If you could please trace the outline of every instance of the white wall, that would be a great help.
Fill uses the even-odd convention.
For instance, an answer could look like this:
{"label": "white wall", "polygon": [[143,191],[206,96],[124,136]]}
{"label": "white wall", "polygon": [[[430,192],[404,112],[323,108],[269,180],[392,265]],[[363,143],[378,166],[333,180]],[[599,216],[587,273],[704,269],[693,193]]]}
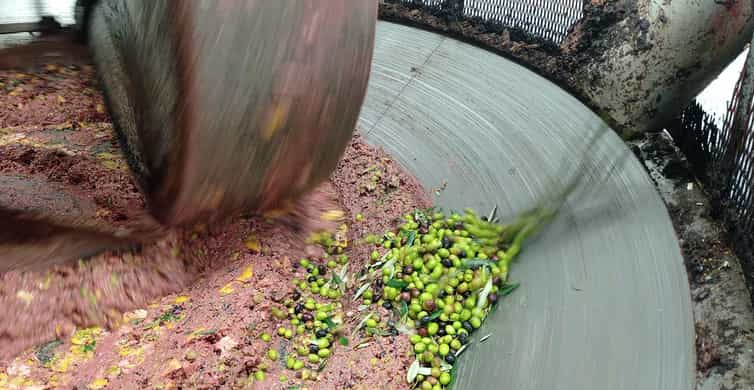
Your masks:
{"label": "white wall", "polygon": [[57,20],[63,24],[70,24],[74,23],[73,12],[75,0],[0,0],[0,23],[23,22],[31,22],[39,20],[38,9],[41,8],[44,13],[55,16]]}
{"label": "white wall", "polygon": [[707,112],[715,115],[720,126],[727,110],[727,102],[731,99],[734,88],[744,64],[748,49],[741,54],[702,92],[698,95],[697,99]]}

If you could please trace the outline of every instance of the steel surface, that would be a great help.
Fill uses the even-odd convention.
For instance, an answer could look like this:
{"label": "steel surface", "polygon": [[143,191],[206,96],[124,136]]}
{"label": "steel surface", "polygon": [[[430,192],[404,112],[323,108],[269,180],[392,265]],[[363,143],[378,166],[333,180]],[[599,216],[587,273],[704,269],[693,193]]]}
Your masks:
{"label": "steel surface", "polygon": [[[571,199],[558,219],[525,249],[512,270],[512,279],[523,282],[520,288],[507,298],[475,336],[492,335],[483,343],[474,342],[461,358],[457,389],[663,389],[691,389],[694,376],[693,324],[687,278],[676,236],[664,205],[639,161],[632,157],[603,186],[577,199]],[[496,205],[509,217],[534,203],[565,164],[576,165],[591,131],[601,123],[599,118],[574,98],[546,80],[501,57],[448,38],[391,23],[379,22],[371,78],[359,125],[367,140],[383,147],[431,189],[447,180],[447,186],[436,199],[437,204],[451,210],[469,206],[484,212]],[[605,157],[617,156],[627,149],[613,133],[590,157],[593,168],[604,164]]]}

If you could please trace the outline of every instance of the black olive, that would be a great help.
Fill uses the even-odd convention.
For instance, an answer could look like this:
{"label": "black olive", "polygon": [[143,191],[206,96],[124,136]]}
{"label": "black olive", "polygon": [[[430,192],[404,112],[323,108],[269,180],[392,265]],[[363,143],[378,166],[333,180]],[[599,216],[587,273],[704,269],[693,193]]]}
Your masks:
{"label": "black olive", "polygon": [[302,318],[301,318],[303,322],[309,322],[314,320],[313,314],[306,312],[302,314]]}
{"label": "black olive", "polygon": [[322,276],[323,276],[327,273],[327,269],[325,265],[324,264],[320,264],[318,267],[319,274]]}
{"label": "black olive", "polygon": [[441,263],[444,267],[449,268],[453,266],[453,261],[448,258],[446,258],[441,260]]}
{"label": "black olive", "polygon": [[488,295],[488,299],[490,303],[491,304],[495,304],[498,300],[498,295],[495,293],[491,293]]}
{"label": "black olive", "polygon": [[430,322],[431,321],[429,316],[426,316],[422,318],[421,317],[420,322],[421,326],[426,327]]}
{"label": "black olive", "polygon": [[382,305],[384,308],[389,310],[393,308],[393,306],[391,302],[389,301],[384,301]]}
{"label": "black olive", "polygon": [[498,276],[497,276],[493,278],[493,284],[498,286],[502,286],[502,278]]}
{"label": "black olive", "polygon": [[464,321],[462,324],[462,326],[465,330],[469,332],[469,333],[473,331],[474,328],[473,327],[470,323],[469,321]]}
{"label": "black olive", "polygon": [[446,236],[443,236],[442,241],[441,239],[442,247],[446,249],[450,248],[452,244],[450,239]]}
{"label": "black olive", "polygon": [[316,337],[319,338],[323,338],[327,336],[328,332],[326,329],[318,329],[315,333]]}
{"label": "black olive", "polygon": [[466,258],[467,253],[465,252],[467,251],[463,250],[459,252],[458,257],[464,259],[462,258]]}
{"label": "black olive", "polygon": [[297,291],[295,291],[292,293],[292,297],[291,297],[293,301],[297,301],[301,298],[301,294]]}
{"label": "black olive", "polygon": [[455,355],[456,354],[450,353],[449,354],[445,356],[445,361],[449,364],[454,364],[456,360]]}
{"label": "black olive", "polygon": [[439,300],[440,299],[444,299],[447,295],[447,292],[445,290],[441,290],[438,295]]}
{"label": "black olive", "polygon": [[462,345],[463,345],[467,344],[468,340],[468,334],[464,332],[460,332],[458,336],[458,338]]}
{"label": "black olive", "polygon": [[307,279],[307,280],[309,283],[313,283],[316,282],[317,278],[314,276],[309,276]]}
{"label": "black olive", "polygon": [[437,333],[438,336],[441,337],[446,335],[447,334],[445,328],[446,327],[439,327]]}
{"label": "black olive", "polygon": [[305,308],[304,304],[300,302],[296,304],[294,308],[294,313],[296,314],[300,314]]}
{"label": "black olive", "polygon": [[315,344],[311,344],[310,343],[309,348],[310,353],[314,354],[318,353],[319,349],[319,346]]}

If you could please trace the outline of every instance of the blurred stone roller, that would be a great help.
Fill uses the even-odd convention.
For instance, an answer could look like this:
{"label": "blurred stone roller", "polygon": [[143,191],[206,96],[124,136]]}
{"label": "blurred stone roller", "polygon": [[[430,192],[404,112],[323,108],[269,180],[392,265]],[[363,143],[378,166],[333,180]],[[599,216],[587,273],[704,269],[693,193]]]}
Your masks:
{"label": "blurred stone roller", "polygon": [[150,211],[162,225],[181,225],[210,218],[223,217],[239,210],[261,212],[288,206],[304,193],[327,179],[349,142],[364,98],[371,65],[378,2],[370,0],[290,1],[237,0],[227,1],[137,1],[101,0],[94,7],[90,19],[89,44],[104,85],[105,94],[121,144],[131,168],[147,198]]}
{"label": "blurred stone roller", "polygon": [[[132,226],[113,227],[96,220],[85,200],[45,182],[0,175],[6,197],[0,197],[0,272],[43,266],[92,255],[103,250],[124,247],[160,237],[165,226],[178,226],[226,217],[241,211],[255,213],[290,207],[301,196],[328,178],[351,138],[365,95],[371,67],[378,3],[372,0],[288,1],[239,0],[215,1],[169,1],[77,0],[75,12],[77,23],[72,30],[50,30],[48,24],[14,24],[0,32],[23,30],[45,32],[41,39],[0,49],[0,68],[15,68],[86,57],[85,41],[102,81],[105,97],[122,150],[147,202],[149,214]],[[31,199],[21,210],[7,199]]]}

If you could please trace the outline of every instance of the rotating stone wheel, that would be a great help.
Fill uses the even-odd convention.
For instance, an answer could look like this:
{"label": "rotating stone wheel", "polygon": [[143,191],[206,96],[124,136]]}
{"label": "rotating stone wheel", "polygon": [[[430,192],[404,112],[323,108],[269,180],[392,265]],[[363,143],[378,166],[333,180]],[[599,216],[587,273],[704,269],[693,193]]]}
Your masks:
{"label": "rotating stone wheel", "polygon": [[[372,55],[378,4],[372,0],[330,0],[323,2],[231,0],[211,5],[202,2],[94,0],[77,0],[75,10],[79,38],[87,38],[100,77],[116,132],[133,174],[147,200],[150,216],[162,225],[187,225],[244,211],[257,213],[291,207],[300,196],[323,182],[334,169],[350,139],[366,92]],[[91,215],[53,215],[30,206],[21,210],[0,201],[0,253],[4,253],[0,271],[43,266],[63,262],[159,237],[160,228],[150,217],[137,225],[117,228],[96,222]],[[52,41],[33,50],[23,48],[0,55],[0,68],[41,61],[49,54],[67,53],[82,58],[81,47],[65,37],[59,41]],[[46,186],[0,177],[12,198],[24,199],[47,193]],[[61,204],[74,202],[76,198],[59,197]]]}
{"label": "rotating stone wheel", "polygon": [[[457,389],[658,389],[691,389],[694,376],[693,326],[687,278],[676,236],[664,205],[639,161],[632,157],[601,186],[567,203],[556,221],[525,249],[510,274],[523,285],[490,316],[476,336],[491,335],[484,343],[473,342],[460,361]],[[602,121],[576,99],[548,81],[506,59],[443,36],[381,21],[378,25],[372,75],[358,127],[369,142],[384,147],[429,189],[448,181],[435,203],[446,209],[473,208],[482,212],[497,205],[507,217],[533,205],[562,170],[564,158],[576,167],[591,131]],[[612,133],[589,156],[593,170],[608,170],[604,160],[628,151],[625,144]]]}
{"label": "rotating stone wheel", "polygon": [[90,44],[104,88],[113,121],[130,166],[146,196],[150,212],[164,225],[183,225],[240,211],[262,212],[289,206],[301,195],[327,179],[347,146],[363,101],[369,75],[378,5],[372,0],[335,0],[320,2],[242,0],[226,1],[212,5],[197,2],[100,0],[93,8],[89,33]]}

